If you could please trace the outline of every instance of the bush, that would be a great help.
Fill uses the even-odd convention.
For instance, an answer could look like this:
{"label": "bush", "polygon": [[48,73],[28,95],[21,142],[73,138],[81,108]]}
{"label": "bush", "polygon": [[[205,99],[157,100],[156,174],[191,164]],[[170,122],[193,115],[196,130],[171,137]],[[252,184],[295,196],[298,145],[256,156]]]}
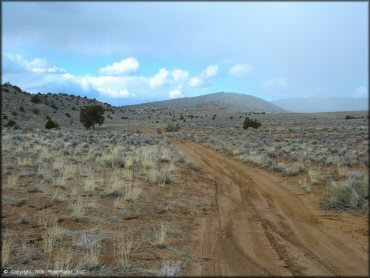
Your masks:
{"label": "bush", "polygon": [[19,109],[21,112],[25,112],[25,110],[23,106],[20,106]]}
{"label": "bush", "polygon": [[41,111],[37,108],[35,108],[31,111],[35,114],[38,115],[40,112]]}
{"label": "bush", "polygon": [[89,106],[81,107],[80,114],[80,121],[84,126],[87,129],[91,128],[95,129],[96,124],[102,125],[105,119],[103,115],[105,110],[103,106],[99,105],[91,105]]}
{"label": "bush", "polygon": [[179,131],[181,127],[180,126],[178,123],[174,126],[170,124],[168,124],[168,126],[166,128],[166,132],[175,132]]}
{"label": "bush", "polygon": [[254,128],[258,128],[262,125],[261,124],[258,120],[247,117],[246,118],[244,122],[243,127],[244,129],[248,129],[250,127]]}
{"label": "bush", "polygon": [[46,122],[45,127],[46,129],[59,128],[59,127],[58,123],[57,123],[53,121],[52,121],[50,117],[48,117],[48,121]]}
{"label": "bush", "polygon": [[356,117],[355,116],[347,115],[345,117],[346,120],[351,119],[356,119]]}
{"label": "bush", "polygon": [[40,96],[38,95],[33,95],[31,98],[31,102],[37,104],[42,102],[42,100]]}
{"label": "bush", "polygon": [[327,195],[321,200],[320,204],[322,208],[329,209],[345,210],[350,209],[365,209],[368,205],[368,181],[367,176],[355,177],[357,176],[349,176],[343,183],[338,186],[332,186],[329,191]]}
{"label": "bush", "polygon": [[70,119],[71,117],[71,115],[69,113],[65,113],[65,116],[69,117]]}
{"label": "bush", "polygon": [[6,123],[5,127],[14,127],[16,124],[17,123],[13,120],[9,120],[7,124]]}

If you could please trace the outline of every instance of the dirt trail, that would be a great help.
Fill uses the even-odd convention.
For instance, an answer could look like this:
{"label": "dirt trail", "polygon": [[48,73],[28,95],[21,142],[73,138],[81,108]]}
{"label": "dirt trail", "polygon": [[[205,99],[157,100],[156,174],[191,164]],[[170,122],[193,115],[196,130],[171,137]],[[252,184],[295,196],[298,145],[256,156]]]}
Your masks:
{"label": "dirt trail", "polygon": [[[199,254],[203,261],[198,274],[203,276],[210,275],[260,276],[271,275],[329,275],[333,276],[346,275],[368,275],[368,250],[367,243],[363,240],[358,240],[344,229],[347,223],[339,218],[334,226],[327,218],[320,216],[324,213],[308,202],[300,189],[287,184],[282,178],[263,170],[248,166],[243,163],[208,148],[200,144],[187,141],[173,141],[173,145],[179,150],[190,160],[196,163],[201,167],[203,172],[215,181],[217,210],[217,215],[204,220],[201,225],[203,235],[199,249]],[[348,225],[353,225],[353,229],[366,229],[366,222],[363,217],[359,224],[354,220]]]}

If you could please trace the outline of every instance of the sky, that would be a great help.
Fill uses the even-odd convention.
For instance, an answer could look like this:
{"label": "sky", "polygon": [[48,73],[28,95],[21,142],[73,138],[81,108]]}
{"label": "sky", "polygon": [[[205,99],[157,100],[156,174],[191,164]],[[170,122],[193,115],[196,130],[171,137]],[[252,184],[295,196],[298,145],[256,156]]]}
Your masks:
{"label": "sky", "polygon": [[194,96],[217,92],[235,92],[248,94],[268,100],[296,97],[326,97],[330,96],[345,97],[368,97],[368,2],[362,2],[153,2],[2,2],[2,83],[9,82],[31,93],[46,92],[73,94],[90,97],[115,105],[125,105],[151,101]]}

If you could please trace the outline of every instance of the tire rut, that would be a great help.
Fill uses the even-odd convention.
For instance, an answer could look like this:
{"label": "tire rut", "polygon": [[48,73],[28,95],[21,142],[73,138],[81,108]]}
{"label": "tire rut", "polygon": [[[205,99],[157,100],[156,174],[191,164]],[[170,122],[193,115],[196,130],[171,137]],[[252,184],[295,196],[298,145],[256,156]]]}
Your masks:
{"label": "tire rut", "polygon": [[278,178],[265,171],[248,166],[199,144],[187,141],[173,141],[174,145],[190,159],[201,167],[204,173],[214,180],[217,209],[217,216],[208,219],[203,232],[202,253],[207,260],[202,267],[202,276],[236,275],[238,276],[295,275],[367,275],[367,253],[361,248],[355,248],[348,242],[349,238],[342,238],[326,228],[312,207],[305,202],[304,196],[295,191]]}

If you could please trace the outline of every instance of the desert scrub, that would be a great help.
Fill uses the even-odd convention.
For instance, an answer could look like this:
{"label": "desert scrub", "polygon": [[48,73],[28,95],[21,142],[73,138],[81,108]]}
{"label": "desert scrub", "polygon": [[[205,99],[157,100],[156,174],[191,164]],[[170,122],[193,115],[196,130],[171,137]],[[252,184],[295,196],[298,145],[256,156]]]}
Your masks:
{"label": "desert scrub", "polygon": [[303,172],[304,172],[305,168],[304,164],[296,162],[296,163],[291,164],[284,168],[282,172],[284,176],[295,176]]}
{"label": "desert scrub", "polygon": [[167,277],[173,277],[177,276],[180,272],[181,271],[180,262],[176,262],[170,261],[165,260],[162,264],[162,268],[161,271],[160,276]]}
{"label": "desert scrub", "polygon": [[354,176],[348,177],[338,185],[336,184],[332,184],[327,193],[322,199],[320,203],[321,207],[326,209],[345,210],[351,209],[353,210],[366,209],[368,206],[368,177],[364,175],[360,177]]}
{"label": "desert scrub", "polygon": [[243,124],[243,129],[248,129],[250,127],[255,128],[255,129],[260,127],[261,125],[261,124],[258,120],[247,117],[246,118]]}
{"label": "desert scrub", "polygon": [[130,266],[130,262],[131,254],[133,250],[135,243],[134,239],[132,237],[125,240],[120,240],[116,246],[114,250],[114,254],[116,261],[117,264],[124,267],[128,267]]}

